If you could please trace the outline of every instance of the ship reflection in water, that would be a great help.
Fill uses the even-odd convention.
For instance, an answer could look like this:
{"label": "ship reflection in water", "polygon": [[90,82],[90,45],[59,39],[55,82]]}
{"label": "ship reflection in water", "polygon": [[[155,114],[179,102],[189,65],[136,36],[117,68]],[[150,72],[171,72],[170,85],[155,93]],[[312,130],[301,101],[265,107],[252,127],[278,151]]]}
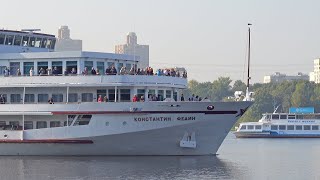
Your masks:
{"label": "ship reflection in water", "polygon": [[127,157],[123,156],[113,157],[102,157],[98,156],[90,157],[41,157],[37,156],[29,157],[16,157],[2,157],[0,160],[0,173],[2,177],[1,179],[208,179],[234,179],[237,175],[245,167],[240,167],[231,163],[225,162],[214,156],[139,156],[131,156]]}

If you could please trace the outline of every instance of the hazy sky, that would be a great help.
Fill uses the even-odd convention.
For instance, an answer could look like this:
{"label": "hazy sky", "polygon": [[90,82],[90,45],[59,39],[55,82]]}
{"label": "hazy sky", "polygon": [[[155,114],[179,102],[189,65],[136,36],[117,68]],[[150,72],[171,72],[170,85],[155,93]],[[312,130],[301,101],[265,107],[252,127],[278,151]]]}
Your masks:
{"label": "hazy sky", "polygon": [[263,82],[263,76],[278,72],[285,73],[291,75],[300,72],[308,73],[313,70],[313,59],[320,57],[320,0],[222,0],[218,1],[212,0],[89,0],[30,0],[26,1],[16,0],[2,0],[2,9],[0,13],[0,28],[19,30],[25,28],[41,28],[43,33],[51,33],[57,35],[57,29],[62,25],[68,25],[71,30],[71,37],[75,39],[82,39],[84,50],[93,51],[114,52],[114,45],[125,43],[125,37],[128,31],[136,31],[138,38],[138,44],[150,44],[150,65],[158,67],[182,66],[187,68],[190,79],[195,79],[199,81],[212,81],[221,76],[230,76],[233,80],[240,79],[245,80],[245,72],[247,33],[247,22],[252,23],[252,82]]}

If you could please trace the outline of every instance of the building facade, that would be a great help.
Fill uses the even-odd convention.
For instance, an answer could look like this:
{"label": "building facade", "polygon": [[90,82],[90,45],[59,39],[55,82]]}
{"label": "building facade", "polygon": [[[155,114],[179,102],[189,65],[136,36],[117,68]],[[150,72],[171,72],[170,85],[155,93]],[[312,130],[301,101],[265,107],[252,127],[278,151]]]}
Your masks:
{"label": "building facade", "polygon": [[116,45],[115,48],[115,53],[118,54],[126,54],[136,56],[134,57],[138,56],[136,60],[139,61],[138,66],[138,68],[145,68],[149,66],[149,45],[139,45],[137,42],[137,37],[135,33],[133,32],[131,32],[127,34],[127,40],[126,44],[120,45]]}
{"label": "building facade", "polygon": [[82,40],[75,40],[70,38],[70,29],[67,27],[69,26],[61,26],[58,30],[58,36],[57,41],[55,47],[55,51],[82,51]]}
{"label": "building facade", "polygon": [[304,80],[309,81],[309,75],[304,74],[300,72],[299,71],[297,75],[291,75],[281,74],[280,72],[276,72],[275,74],[267,76],[264,76],[264,83],[281,83],[285,81],[289,81]]}
{"label": "building facade", "polygon": [[313,79],[315,83],[320,83],[320,58],[316,59],[314,61],[314,68],[313,75]]}

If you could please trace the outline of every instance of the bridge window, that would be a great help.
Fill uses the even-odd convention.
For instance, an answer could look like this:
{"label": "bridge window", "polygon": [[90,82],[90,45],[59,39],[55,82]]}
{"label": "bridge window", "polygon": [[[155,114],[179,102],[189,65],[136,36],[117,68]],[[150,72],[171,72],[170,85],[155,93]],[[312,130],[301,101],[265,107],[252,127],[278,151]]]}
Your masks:
{"label": "bridge window", "polygon": [[49,98],[48,94],[38,94],[38,102],[41,103],[47,103],[49,99]]}
{"label": "bridge window", "polygon": [[63,94],[52,94],[53,102],[63,102]]}
{"label": "bridge window", "polygon": [[271,125],[271,130],[278,130],[278,125]]}
{"label": "bridge window", "polygon": [[279,130],[286,130],[286,125],[279,125]]}
{"label": "bridge window", "polygon": [[33,129],[33,121],[25,121],[24,124],[24,128],[25,130],[29,129]]}
{"label": "bridge window", "polygon": [[14,45],[19,46],[21,45],[22,41],[22,36],[18,35],[16,35],[14,39]]}
{"label": "bridge window", "polygon": [[13,40],[14,36],[12,35],[8,35],[6,36],[5,45],[12,45],[13,44]]}
{"label": "bridge window", "polygon": [[68,102],[78,102],[78,94],[76,93],[69,93],[68,98]]}
{"label": "bridge window", "polygon": [[3,45],[5,40],[5,35],[4,34],[0,34],[0,45]]}
{"label": "bridge window", "polygon": [[51,45],[51,49],[54,49],[55,47],[56,39],[52,39]]}
{"label": "bridge window", "polygon": [[294,125],[287,125],[287,130],[294,130]]}
{"label": "bridge window", "polygon": [[45,38],[42,39],[41,48],[45,48],[47,43],[47,39]]}
{"label": "bridge window", "polygon": [[13,103],[20,103],[21,101],[21,95],[19,94],[11,94],[10,97],[10,102]]}
{"label": "bridge window", "polygon": [[47,128],[47,122],[45,121],[37,121],[36,124],[36,129]]}
{"label": "bridge window", "polygon": [[302,130],[302,125],[296,125],[296,130]]}
{"label": "bridge window", "polygon": [[29,36],[23,36],[22,41],[22,46],[28,46],[29,38]]}
{"label": "bridge window", "polygon": [[319,130],[319,126],[317,125],[312,125],[312,130]]}
{"label": "bridge window", "polygon": [[25,102],[30,103],[34,103],[35,101],[35,95],[33,94],[25,94]]}
{"label": "bridge window", "polygon": [[82,93],[82,102],[92,102],[93,100],[93,94],[91,93]]}
{"label": "bridge window", "polygon": [[30,37],[29,40],[28,46],[30,47],[34,47],[35,45],[35,37]]}
{"label": "bridge window", "polygon": [[37,37],[35,41],[35,47],[40,48],[41,46],[41,44],[42,38]]}

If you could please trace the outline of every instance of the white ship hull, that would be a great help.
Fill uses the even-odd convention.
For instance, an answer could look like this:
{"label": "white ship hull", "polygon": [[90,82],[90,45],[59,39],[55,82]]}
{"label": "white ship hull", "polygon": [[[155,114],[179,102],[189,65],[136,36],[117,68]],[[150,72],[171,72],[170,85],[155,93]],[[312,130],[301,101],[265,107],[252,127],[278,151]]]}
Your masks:
{"label": "white ship hull", "polygon": [[[25,109],[22,114],[29,114],[30,118],[34,117],[33,113],[42,113],[51,112],[52,116],[41,115],[36,117],[41,119],[52,118],[58,120],[66,114],[93,114],[89,125],[81,126],[68,126],[52,128],[35,129],[20,131],[0,131],[0,155],[208,155],[215,154],[229,131],[237,120],[253,102],[235,102],[223,103],[201,102],[146,102],[144,103],[113,103],[108,104],[91,103],[79,105],[32,105],[33,107],[26,105],[22,105]],[[14,109],[4,112],[4,107],[0,107],[0,114],[21,113],[19,104]],[[3,115],[0,118],[7,117],[7,118],[18,117],[21,115]],[[207,110],[207,106],[214,106],[214,110]],[[192,136],[192,139],[186,139],[185,134]],[[113,109],[119,109],[119,105],[123,111],[113,111]],[[125,110],[132,106],[130,112]],[[33,108],[38,108],[36,112]],[[132,110],[133,105],[136,109]],[[184,138],[186,141],[182,142]]]}

